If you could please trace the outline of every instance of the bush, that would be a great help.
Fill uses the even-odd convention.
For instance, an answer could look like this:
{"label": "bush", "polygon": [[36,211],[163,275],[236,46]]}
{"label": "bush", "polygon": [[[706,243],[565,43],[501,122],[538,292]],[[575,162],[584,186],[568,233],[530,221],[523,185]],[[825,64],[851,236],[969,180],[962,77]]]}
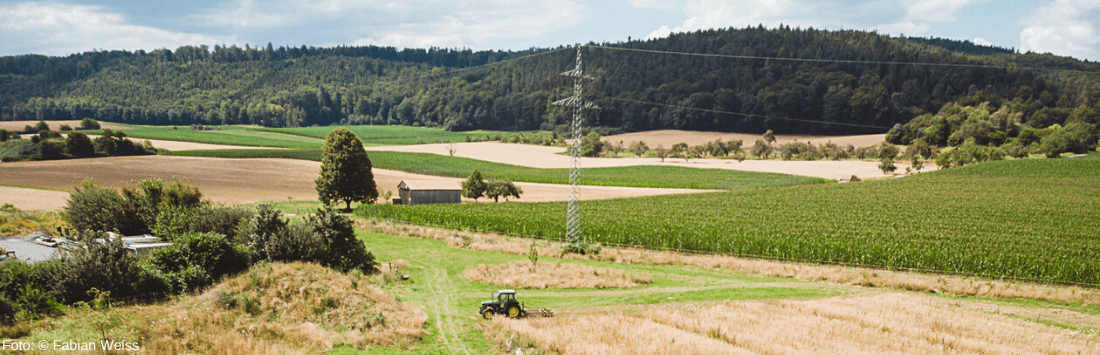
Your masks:
{"label": "bush", "polygon": [[[56,259],[34,264],[35,278],[53,295],[66,304],[89,301],[94,297],[88,293],[93,288],[103,292],[109,292],[113,297],[121,299],[163,291],[157,290],[141,289],[141,285],[147,285],[145,279],[151,275],[139,266],[136,257],[130,254],[121,240],[106,240],[102,243],[92,242],[86,243],[87,249],[77,249]],[[87,240],[104,236],[90,231]],[[157,281],[149,284],[156,285]]]}
{"label": "bush", "polygon": [[177,237],[172,246],[160,249],[154,252],[149,259],[150,264],[154,266],[168,282],[172,292],[180,293],[197,289],[211,284],[223,276],[246,270],[251,264],[250,252],[247,247],[240,245],[234,245],[225,235],[214,233],[202,233],[190,232]]}
{"label": "bush", "polygon": [[99,186],[91,179],[86,179],[71,193],[65,209],[65,219],[71,227],[77,230],[106,231],[116,230],[124,234],[139,234],[148,232],[148,228],[145,222],[139,217],[137,206],[131,201],[125,198],[114,189]]}
{"label": "bush", "polygon": [[309,223],[314,234],[318,236],[327,250],[320,255],[319,262],[323,265],[345,272],[356,269],[366,273],[373,273],[377,271],[377,265],[372,254],[366,250],[361,241],[356,238],[351,220],[347,217],[338,214],[329,208],[317,209],[317,213],[309,218]]}

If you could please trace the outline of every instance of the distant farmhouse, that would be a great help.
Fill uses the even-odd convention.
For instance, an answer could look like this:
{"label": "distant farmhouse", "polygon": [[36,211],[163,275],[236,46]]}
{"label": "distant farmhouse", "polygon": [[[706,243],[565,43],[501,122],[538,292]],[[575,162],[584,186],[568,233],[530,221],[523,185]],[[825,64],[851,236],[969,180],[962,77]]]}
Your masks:
{"label": "distant farmhouse", "polygon": [[398,186],[398,193],[399,197],[394,199],[393,203],[405,205],[430,204],[455,203],[460,203],[462,190],[458,182],[454,181],[441,181],[433,180],[415,181],[402,181]]}

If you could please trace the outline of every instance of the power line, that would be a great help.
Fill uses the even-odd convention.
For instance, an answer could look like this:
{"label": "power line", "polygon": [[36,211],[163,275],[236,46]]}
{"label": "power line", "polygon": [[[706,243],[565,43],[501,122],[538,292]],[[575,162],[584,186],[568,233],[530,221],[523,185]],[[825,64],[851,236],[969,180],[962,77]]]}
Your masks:
{"label": "power line", "polygon": [[823,63],[862,64],[897,65],[930,66],[970,68],[999,69],[1036,70],[1059,71],[1080,73],[1087,74],[1100,74],[1100,72],[1068,69],[1033,67],[1006,66],[971,64],[939,63],[915,62],[898,62],[830,59],[794,58],[717,54],[680,52],[616,47],[610,47],[589,45],[590,48],[624,51],[661,54],[724,58],[762,60],[793,61]]}

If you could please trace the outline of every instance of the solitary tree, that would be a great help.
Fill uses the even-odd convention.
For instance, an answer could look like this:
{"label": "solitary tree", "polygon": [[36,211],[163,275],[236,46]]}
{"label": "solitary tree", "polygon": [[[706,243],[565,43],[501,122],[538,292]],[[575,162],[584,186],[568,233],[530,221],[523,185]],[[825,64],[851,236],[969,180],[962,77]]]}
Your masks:
{"label": "solitary tree", "polygon": [[319,196],[319,200],[326,204],[336,201],[343,201],[346,205],[346,210],[350,210],[350,202],[372,203],[377,199],[378,193],[371,169],[371,162],[360,140],[348,129],[341,127],[328,133],[322,150],[323,155],[320,175],[316,181],[316,186]]}
{"label": "solitary tree", "polygon": [[463,197],[471,198],[475,200],[475,201],[486,193],[488,186],[479,171],[475,169],[468,179],[462,183],[463,192],[462,193]]}
{"label": "solitary tree", "polygon": [[499,202],[499,197],[504,197],[507,202],[508,197],[520,198],[520,195],[524,192],[519,187],[515,186],[513,182],[506,180],[501,180],[493,179],[488,182],[486,193],[486,197],[493,198],[495,202]]}

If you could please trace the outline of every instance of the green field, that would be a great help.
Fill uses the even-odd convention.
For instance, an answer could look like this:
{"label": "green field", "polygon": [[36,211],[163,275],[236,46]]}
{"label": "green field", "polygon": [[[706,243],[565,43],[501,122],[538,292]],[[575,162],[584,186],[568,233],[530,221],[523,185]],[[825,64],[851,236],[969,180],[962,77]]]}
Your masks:
{"label": "green field", "polygon": [[[122,131],[128,136],[135,138],[182,141],[199,143],[304,149],[319,148],[328,132],[338,127],[270,128],[255,126],[208,126],[206,130],[192,130],[190,126],[151,126],[116,124],[130,128]],[[464,142],[467,136],[485,138],[486,135],[494,135],[500,132],[491,131],[451,132],[436,128],[411,127],[407,126],[341,126],[350,130],[368,146],[401,145],[447,142]],[[88,134],[98,134],[102,132],[98,131],[87,131]]]}
{"label": "green field", "polygon": [[[664,196],[583,202],[583,227],[585,236],[600,242],[801,260],[897,268],[908,268],[978,275],[1100,285],[1100,221],[1094,217],[1100,206],[1100,153],[1083,158],[998,161],[892,180],[844,184],[818,184],[679,196]],[[454,205],[407,206],[386,205],[364,206],[356,212],[362,216],[414,223],[558,239],[563,238],[565,203],[481,203]]]}
{"label": "green field", "polygon": [[[252,126],[219,126],[214,130],[191,130],[190,126],[181,126],[175,129],[171,126],[154,126],[124,125],[130,128],[122,131],[130,138],[168,140],[201,143],[246,146],[308,149],[312,148],[316,149],[321,147],[323,140],[295,135],[273,132],[261,131]],[[89,131],[88,134],[98,134],[103,131]]]}
{"label": "green field", "polygon": [[[453,132],[435,128],[382,125],[375,126],[371,125],[361,126],[343,126],[353,132],[367,146],[398,145],[408,145],[430,143],[455,142],[465,142],[467,136],[478,136],[484,138],[485,135],[495,135],[497,131],[487,131]],[[324,139],[326,134],[337,127],[304,127],[300,128],[280,128],[274,129],[262,128],[258,130]]]}
{"label": "green field", "polygon": [[[591,168],[582,169],[582,185],[641,187],[708,189],[733,189],[754,188],[827,182],[825,179],[783,174],[750,172],[732,170],[691,168],[670,166],[635,166],[631,167]],[[459,157],[453,157],[427,153],[413,153],[373,151],[368,153],[373,167],[427,175],[466,178],[477,168],[484,177],[526,182],[568,184],[568,169],[543,169],[504,164]],[[230,158],[287,158],[320,161],[321,153],[316,150],[205,150],[170,152],[170,155]]]}

